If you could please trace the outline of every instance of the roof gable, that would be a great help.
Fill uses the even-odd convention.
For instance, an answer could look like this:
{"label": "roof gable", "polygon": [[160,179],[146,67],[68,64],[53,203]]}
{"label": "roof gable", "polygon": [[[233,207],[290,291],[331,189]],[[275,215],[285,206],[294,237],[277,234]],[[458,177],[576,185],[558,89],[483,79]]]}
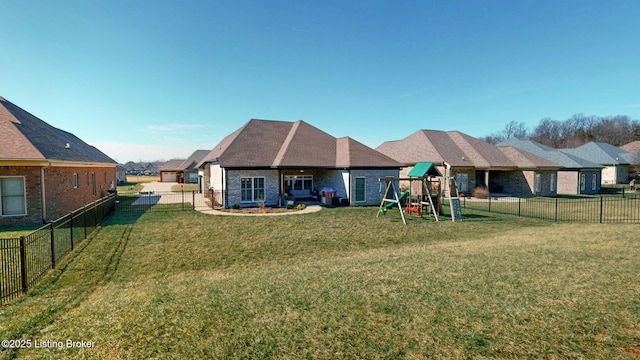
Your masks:
{"label": "roof gable", "polygon": [[291,129],[272,164],[273,167],[307,166],[311,164],[322,167],[333,167],[336,163],[336,139],[332,136],[312,126],[301,120],[292,124]]}
{"label": "roof gable", "polygon": [[347,167],[402,167],[398,162],[350,138],[337,139],[323,131],[301,120],[294,122],[252,119],[237,131],[224,138],[198,165],[199,167],[206,162],[218,162],[222,167],[237,168],[265,167],[272,168],[307,167],[333,168]]}
{"label": "roof gable", "polygon": [[29,159],[52,160],[76,162],[87,162],[116,164],[116,162],[96,148],[86,143],[71,133],[55,128],[10,102],[0,97],[0,135],[5,139],[10,139],[9,146],[0,148],[0,158],[9,159]]}
{"label": "roof gable", "polygon": [[402,164],[383,154],[349,137],[344,137],[336,139],[337,156],[335,162],[335,166],[339,168],[370,167],[402,167]]}
{"label": "roof gable", "polygon": [[489,168],[504,167],[517,168],[516,164],[495,146],[457,131],[420,130],[401,140],[386,142],[379,146],[377,150],[406,165],[410,165],[420,162],[432,162],[438,164],[447,163],[452,166],[459,167],[469,166],[479,168]]}

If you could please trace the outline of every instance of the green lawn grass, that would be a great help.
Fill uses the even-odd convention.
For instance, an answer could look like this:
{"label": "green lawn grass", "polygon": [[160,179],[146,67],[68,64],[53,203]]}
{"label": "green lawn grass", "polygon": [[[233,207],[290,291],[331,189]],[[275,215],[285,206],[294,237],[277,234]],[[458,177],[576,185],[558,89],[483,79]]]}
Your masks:
{"label": "green lawn grass", "polygon": [[94,349],[28,349],[0,352],[3,358],[267,358],[535,358],[631,358],[640,351],[640,246],[637,241],[637,225],[563,224],[465,210],[461,223],[408,217],[408,226],[404,226],[396,210],[376,219],[377,207],[324,209],[313,214],[272,217],[211,216],[191,211],[117,215],[90,237],[27,296],[0,309],[0,339],[60,340],[95,341]]}

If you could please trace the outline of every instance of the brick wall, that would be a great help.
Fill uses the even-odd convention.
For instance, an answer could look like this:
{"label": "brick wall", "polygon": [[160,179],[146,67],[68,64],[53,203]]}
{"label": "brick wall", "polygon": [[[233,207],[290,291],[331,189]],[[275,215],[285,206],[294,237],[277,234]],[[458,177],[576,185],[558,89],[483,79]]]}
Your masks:
{"label": "brick wall", "polygon": [[228,170],[226,174],[227,180],[225,186],[227,190],[227,206],[232,206],[233,204],[237,204],[243,207],[257,206],[258,202],[242,202],[241,193],[241,179],[249,177],[263,177],[265,180],[265,206],[274,206],[278,204],[279,186],[279,172],[276,170]]}
{"label": "brick wall", "polygon": [[0,226],[5,225],[30,225],[42,223],[42,209],[41,205],[42,187],[39,167],[13,166],[0,166],[0,177],[24,177],[25,181],[26,200],[27,214],[19,216],[0,216]]}
{"label": "brick wall", "polygon": [[[56,219],[82,207],[106,195],[111,184],[116,184],[116,172],[114,167],[48,167],[44,169],[46,189],[45,187],[46,220],[49,221]],[[77,174],[77,187],[74,187],[74,174]]]}
{"label": "brick wall", "polygon": [[[379,205],[385,188],[381,188],[381,184],[378,178],[389,177],[399,177],[399,171],[395,169],[365,169],[363,170],[351,170],[350,193],[351,193],[350,202],[351,205]],[[365,202],[356,202],[355,196],[356,188],[356,178],[363,177],[365,178]],[[382,182],[383,187],[387,185]]]}

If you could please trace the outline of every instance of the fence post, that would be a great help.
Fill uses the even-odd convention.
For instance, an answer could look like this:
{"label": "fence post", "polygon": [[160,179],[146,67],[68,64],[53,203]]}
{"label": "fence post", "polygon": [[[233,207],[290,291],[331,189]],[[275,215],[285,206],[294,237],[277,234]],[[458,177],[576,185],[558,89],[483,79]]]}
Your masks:
{"label": "fence post", "polygon": [[55,241],[54,236],[55,232],[54,229],[53,222],[50,222],[50,233],[51,253],[51,257],[52,269],[55,269],[56,264],[55,249]]}
{"label": "fence post", "polygon": [[492,194],[488,193],[488,212],[491,212],[491,195]]}
{"label": "fence post", "polygon": [[85,240],[87,237],[87,221],[86,219],[87,207],[85,204],[83,207],[83,217],[84,235]]}
{"label": "fence post", "polygon": [[602,225],[603,221],[603,197],[601,194],[600,199],[600,217],[599,221]]}
{"label": "fence post", "polygon": [[518,196],[518,217],[521,217],[521,196]]}
{"label": "fence post", "polygon": [[196,208],[195,199],[195,191],[192,190],[192,208],[194,209]]}
{"label": "fence post", "polygon": [[74,250],[74,246],[73,231],[73,213],[72,211],[69,215],[70,219],[69,220],[70,238],[71,246],[71,250]]}
{"label": "fence post", "polygon": [[556,197],[555,200],[555,207],[554,222],[557,222],[558,220],[558,197]]}
{"label": "fence post", "polygon": [[183,211],[184,209],[184,189],[182,184],[181,193],[182,200],[181,205]]}
{"label": "fence post", "polygon": [[28,287],[27,280],[26,257],[25,238],[24,236],[20,236],[19,244],[20,248],[20,254],[21,272],[22,292],[26,294]]}

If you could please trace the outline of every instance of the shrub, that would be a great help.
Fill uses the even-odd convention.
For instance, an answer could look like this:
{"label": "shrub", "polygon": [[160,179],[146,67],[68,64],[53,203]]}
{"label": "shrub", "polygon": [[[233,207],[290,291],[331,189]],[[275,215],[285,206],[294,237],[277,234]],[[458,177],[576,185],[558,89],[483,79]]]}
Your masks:
{"label": "shrub", "polygon": [[481,199],[486,199],[489,195],[489,194],[488,190],[483,187],[478,186],[473,190],[472,195],[473,197]]}
{"label": "shrub", "polygon": [[231,208],[236,210],[239,209],[240,209],[240,205],[236,203],[232,204]]}
{"label": "shrub", "polygon": [[288,204],[285,206],[287,207],[285,208],[290,210],[294,208],[294,205],[292,204]]}

